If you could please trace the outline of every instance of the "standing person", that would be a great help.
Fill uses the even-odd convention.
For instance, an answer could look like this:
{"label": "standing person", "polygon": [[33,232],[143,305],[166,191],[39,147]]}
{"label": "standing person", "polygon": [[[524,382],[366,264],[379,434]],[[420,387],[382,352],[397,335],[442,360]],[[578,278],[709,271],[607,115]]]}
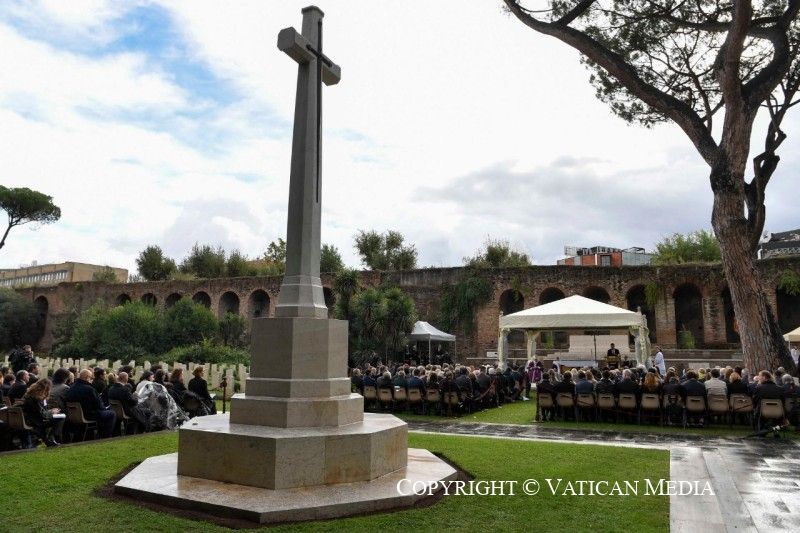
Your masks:
{"label": "standing person", "polygon": [[791,355],[796,367],[798,367],[800,358],[800,351],[798,351],[797,347],[793,346],[790,351]]}
{"label": "standing person", "polygon": [[527,399],[529,398],[530,394],[531,385],[536,382],[535,378],[536,378],[537,361],[533,358],[527,362],[525,370],[527,377],[525,388],[525,394],[524,398]]}
{"label": "standing person", "polygon": [[22,370],[26,370],[27,371],[31,364],[35,363],[36,360],[30,345],[24,345],[21,349],[14,352],[10,359],[10,364],[14,372],[17,373]]}
{"label": "standing person", "polygon": [[655,346],[656,352],[654,359],[654,364],[663,379],[666,375],[666,365],[664,355],[659,346]]}

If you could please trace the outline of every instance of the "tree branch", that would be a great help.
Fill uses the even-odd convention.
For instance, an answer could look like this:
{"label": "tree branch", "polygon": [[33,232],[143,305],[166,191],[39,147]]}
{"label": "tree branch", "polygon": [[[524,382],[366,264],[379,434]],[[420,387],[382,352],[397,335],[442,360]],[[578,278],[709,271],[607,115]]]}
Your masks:
{"label": "tree branch", "polygon": [[518,0],[503,0],[510,11],[523,23],[537,32],[554,37],[571,46],[612,75],[635,96],[655,110],[671,119],[682,128],[706,162],[713,165],[719,147],[706,127],[704,122],[692,108],[678,99],[643,81],[634,68],[619,55],[580,31],[558,23],[548,23],[537,19],[526,12],[520,5]]}

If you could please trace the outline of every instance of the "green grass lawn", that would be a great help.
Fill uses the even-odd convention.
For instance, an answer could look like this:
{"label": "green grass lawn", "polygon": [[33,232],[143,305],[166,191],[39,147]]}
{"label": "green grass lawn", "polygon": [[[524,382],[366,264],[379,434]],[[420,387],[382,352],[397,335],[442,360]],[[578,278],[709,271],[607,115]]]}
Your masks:
{"label": "green grass lawn", "polygon": [[[576,496],[552,495],[546,487],[544,479],[615,481],[669,478],[669,455],[667,451],[549,443],[470,437],[410,434],[410,445],[442,453],[481,480],[513,480],[538,479],[544,488],[535,496],[496,496],[449,496],[431,507],[393,513],[322,522],[278,526],[274,531],[400,530],[404,531],[465,530],[518,531],[531,529],[585,531],[668,531],[669,500],[667,496]],[[223,531],[222,527],[165,514],[96,496],[93,492],[129,465],[146,457],[177,451],[177,434],[164,432],[136,438],[116,439],[99,443],[2,456],[4,490],[0,492],[0,522],[16,531]]]}
{"label": "green grass lawn", "polygon": [[[535,394],[529,401],[519,401],[475,413],[454,417],[440,416],[435,414],[429,415],[422,415],[403,413],[396,413],[399,417],[407,421],[422,421],[472,423],[488,423],[511,424],[539,425],[546,427],[603,431],[645,433],[657,433],[681,435],[687,434],[714,437],[743,437],[753,432],[749,426],[739,425],[730,428],[727,423],[719,423],[703,428],[662,427],[657,424],[605,423],[586,421],[577,422],[573,421],[535,422],[536,406]],[[798,438],[797,432],[791,431],[784,434],[790,437]]]}

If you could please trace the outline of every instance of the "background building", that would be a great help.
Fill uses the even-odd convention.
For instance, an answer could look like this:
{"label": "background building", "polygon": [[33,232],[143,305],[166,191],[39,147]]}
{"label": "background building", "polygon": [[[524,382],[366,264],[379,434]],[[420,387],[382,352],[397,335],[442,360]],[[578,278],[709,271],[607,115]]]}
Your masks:
{"label": "background building", "polygon": [[49,286],[64,282],[71,282],[92,281],[95,274],[110,267],[115,274],[118,282],[127,282],[128,274],[127,269],[73,262],[63,262],[65,263],[40,265],[35,264],[15,269],[0,269],[0,287]]}
{"label": "background building", "polygon": [[800,228],[794,230],[767,234],[760,244],[759,253],[759,258],[766,259],[771,257],[795,255],[800,255]]}
{"label": "background building", "polygon": [[597,246],[589,248],[583,248],[567,246],[564,253],[567,257],[557,261],[557,265],[572,266],[634,266],[649,265],[653,257],[653,254],[647,253],[644,248],[634,247],[623,249],[601,246]]}

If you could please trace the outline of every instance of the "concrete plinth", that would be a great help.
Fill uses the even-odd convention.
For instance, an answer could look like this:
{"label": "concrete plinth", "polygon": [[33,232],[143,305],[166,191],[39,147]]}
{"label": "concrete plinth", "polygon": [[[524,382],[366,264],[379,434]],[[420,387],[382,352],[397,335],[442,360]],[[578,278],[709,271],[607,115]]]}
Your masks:
{"label": "concrete plinth", "polygon": [[[147,459],[116,484],[116,491],[142,500],[175,507],[206,512],[218,516],[244,519],[260,523],[266,523],[328,519],[366,513],[391,510],[410,506],[423,497],[407,493],[412,485],[421,490],[421,482],[430,486],[437,482],[456,479],[457,473],[455,469],[426,450],[408,449],[407,466],[371,481],[274,490],[177,475],[178,454],[170,454]],[[404,479],[410,480],[401,486],[403,493],[398,492],[398,482]]]}
{"label": "concrete plinth", "polygon": [[231,424],[227,415],[208,416],[195,418],[179,430],[179,449],[177,474],[270,489],[282,489],[305,486],[368,481],[403,468],[407,457],[407,424],[392,415],[366,413],[362,421],[338,427],[279,428],[254,425]]}

